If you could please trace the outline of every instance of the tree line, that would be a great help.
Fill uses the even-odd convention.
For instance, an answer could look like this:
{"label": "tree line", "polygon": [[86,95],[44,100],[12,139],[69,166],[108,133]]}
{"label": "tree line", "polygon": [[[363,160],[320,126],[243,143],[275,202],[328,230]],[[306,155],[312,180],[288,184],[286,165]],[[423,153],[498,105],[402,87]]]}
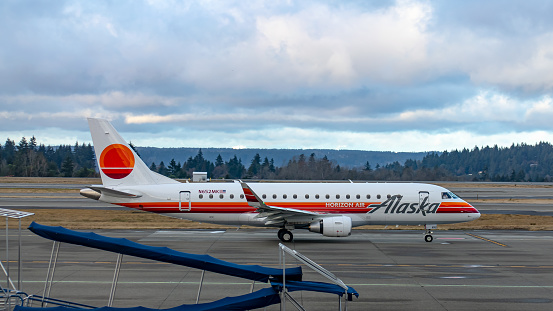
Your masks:
{"label": "tree line", "polygon": [[488,146],[480,148],[476,146],[472,150],[467,149],[429,153],[420,160],[407,160],[402,164],[396,161],[382,166],[378,164],[373,168],[367,160],[364,166],[351,168],[343,167],[326,157],[318,158],[313,153],[308,156],[301,154],[291,159],[284,165],[280,167],[275,166],[273,159],[256,154],[247,167],[236,156],[225,163],[219,154],[214,164],[204,158],[201,149],[195,157],[191,157],[181,165],[172,159],[167,168],[163,162],[158,165],[152,164],[149,168],[162,174],[176,178],[190,178],[193,171],[206,171],[211,178],[244,179],[310,180],[343,180],[428,181],[488,181],[511,182],[548,182],[553,181],[553,145],[546,142],[541,142],[535,145],[521,144],[514,144],[509,147]]}
{"label": "tree line", "polygon": [[87,145],[76,142],[74,146],[68,145],[60,145],[55,147],[38,144],[34,136],[28,140],[24,137],[17,144],[12,140],[8,138],[4,144],[0,144],[0,176],[42,177],[89,177],[96,176],[94,152],[93,148],[90,143]]}
{"label": "tree line", "polygon": [[[319,158],[313,153],[307,156],[303,154],[294,157],[280,167],[275,164],[273,159],[257,153],[249,163],[244,163],[236,155],[225,161],[219,153],[214,162],[207,160],[200,149],[197,155],[181,163],[173,159],[166,165],[162,160],[159,164],[151,163],[150,169],[161,174],[174,178],[184,179],[192,177],[192,173],[200,171],[207,172],[209,177],[215,179],[265,179],[288,180],[350,180],[446,181],[454,180],[465,181],[501,181],[520,182],[527,181],[538,182],[553,181],[553,145],[547,142],[541,142],[535,145],[514,144],[509,147],[486,147],[429,153],[420,160],[407,160],[402,164],[396,161],[382,166],[378,164],[374,167],[367,161],[363,167],[342,167],[336,162],[325,157]],[[98,176],[93,146],[89,144],[60,145],[55,147],[38,144],[34,136],[28,140],[24,137],[17,143],[8,138],[4,144],[0,144],[0,176],[49,177],[87,177]]]}

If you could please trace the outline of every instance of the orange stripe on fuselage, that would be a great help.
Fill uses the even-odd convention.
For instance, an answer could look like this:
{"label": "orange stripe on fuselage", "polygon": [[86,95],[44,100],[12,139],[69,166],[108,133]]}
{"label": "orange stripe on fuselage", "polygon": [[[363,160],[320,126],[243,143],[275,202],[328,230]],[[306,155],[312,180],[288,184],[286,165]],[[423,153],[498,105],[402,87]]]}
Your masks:
{"label": "orange stripe on fuselage", "polygon": [[440,206],[438,207],[447,207],[445,208],[452,207],[471,207],[473,206],[466,202],[441,202]]}

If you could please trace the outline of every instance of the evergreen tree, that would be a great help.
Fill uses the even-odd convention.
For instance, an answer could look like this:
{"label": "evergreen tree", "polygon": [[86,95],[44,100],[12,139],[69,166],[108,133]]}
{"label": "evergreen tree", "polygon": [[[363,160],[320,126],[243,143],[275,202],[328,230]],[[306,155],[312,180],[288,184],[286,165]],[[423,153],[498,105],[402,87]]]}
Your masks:
{"label": "evergreen tree", "polygon": [[239,160],[235,154],[234,157],[230,159],[228,163],[227,164],[228,170],[228,174],[227,178],[234,179],[238,179],[242,178],[245,168],[240,159]]}
{"label": "evergreen tree", "polygon": [[216,159],[215,164],[216,167],[221,166],[225,165],[224,164],[224,162],[220,154],[219,153]]}
{"label": "evergreen tree", "polygon": [[171,159],[170,163],[167,169],[168,169],[168,173],[172,178],[176,178],[180,173],[181,169],[181,164],[179,163],[178,165],[176,162],[173,157],[173,159]]}
{"label": "evergreen tree", "polygon": [[61,171],[64,177],[71,177],[73,176],[74,164],[71,156],[67,156],[63,162],[62,164]]}
{"label": "evergreen tree", "polygon": [[167,176],[169,175],[169,172],[163,161],[161,161],[158,167],[158,173],[162,175]]}
{"label": "evergreen tree", "polygon": [[248,173],[250,176],[251,177],[256,177],[257,175],[261,170],[261,158],[258,152],[256,154],[252,160],[251,163],[250,167],[248,169]]}

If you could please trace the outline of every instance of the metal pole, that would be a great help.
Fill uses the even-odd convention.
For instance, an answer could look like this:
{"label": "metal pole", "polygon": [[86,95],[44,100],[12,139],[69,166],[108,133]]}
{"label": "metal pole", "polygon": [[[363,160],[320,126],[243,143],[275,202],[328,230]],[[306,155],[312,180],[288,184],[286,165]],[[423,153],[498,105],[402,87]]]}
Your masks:
{"label": "metal pole", "polygon": [[250,293],[253,293],[255,283],[255,279],[253,282],[252,280],[251,288],[250,289]]}
{"label": "metal pole", "polygon": [[[2,270],[5,274],[6,276],[7,274],[7,272],[4,266],[0,260],[0,266]],[[9,283],[10,283],[12,288],[15,288],[15,286],[10,278],[9,280],[8,278]],[[8,288],[4,289],[2,290],[7,290]]]}
{"label": "metal pole", "polygon": [[123,255],[122,254],[118,254],[118,256],[115,269],[114,274],[110,295],[108,302],[108,307],[111,307],[113,303],[115,293],[119,275],[122,259]]}
{"label": "metal pole", "polygon": [[57,259],[59,252],[60,242],[54,241],[49,264],[48,271],[46,279],[45,286],[43,293],[42,302],[42,307],[46,307],[48,305],[44,301],[46,297],[50,295],[51,288],[51,284],[53,281],[54,274],[57,261]]}
{"label": "metal pole", "polygon": [[285,311],[286,307],[286,288],[285,281],[286,283],[285,265],[286,267],[285,259],[286,255],[285,257],[284,251],[282,251],[282,265],[283,277],[283,281],[282,279],[283,286],[281,294],[281,310],[284,311]]}
{"label": "metal pole", "polygon": [[21,255],[21,244],[22,246],[21,239],[21,218],[19,218],[19,238],[18,257],[18,286],[17,290],[20,291],[21,291],[22,287],[21,283],[22,281],[21,272],[22,268]]}
{"label": "metal pole", "polygon": [[[282,270],[283,265],[282,267],[282,260],[283,252],[281,248],[280,247],[280,242],[279,244],[279,266]],[[280,310],[283,310],[283,306],[282,291],[280,294],[281,303],[280,301]]]}
{"label": "metal pole", "polygon": [[204,278],[205,270],[202,270],[201,278],[199,286],[196,300],[196,304],[200,303],[199,302],[199,300],[201,292],[203,282]]}
{"label": "metal pole", "polygon": [[348,295],[347,290],[344,294],[344,299],[345,311],[349,310],[348,309],[347,304],[348,306]]}
{"label": "metal pole", "polygon": [[[9,223],[9,219],[10,218],[6,217],[6,251],[7,271],[8,287],[8,291],[6,294],[7,302],[8,302],[7,306],[7,310],[11,310],[11,302],[9,290],[9,286],[10,280],[11,280],[9,275],[10,271],[9,262],[9,249],[8,245],[9,237],[9,232],[8,227]],[[15,286],[14,289],[15,291]]]}
{"label": "metal pole", "polygon": [[9,240],[8,221],[9,220],[7,216],[6,218],[6,267],[7,283],[7,287],[9,290],[10,286],[10,276],[9,255],[9,245],[8,247]]}

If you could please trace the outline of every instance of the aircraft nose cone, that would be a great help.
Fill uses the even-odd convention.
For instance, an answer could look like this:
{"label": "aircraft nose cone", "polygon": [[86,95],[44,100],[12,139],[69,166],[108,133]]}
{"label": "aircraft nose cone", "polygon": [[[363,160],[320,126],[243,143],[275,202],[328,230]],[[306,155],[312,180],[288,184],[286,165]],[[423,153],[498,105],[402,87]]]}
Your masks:
{"label": "aircraft nose cone", "polygon": [[473,212],[469,214],[469,217],[473,219],[474,220],[478,219],[479,217],[480,219],[481,214],[475,207],[471,205],[472,209],[473,207]]}

